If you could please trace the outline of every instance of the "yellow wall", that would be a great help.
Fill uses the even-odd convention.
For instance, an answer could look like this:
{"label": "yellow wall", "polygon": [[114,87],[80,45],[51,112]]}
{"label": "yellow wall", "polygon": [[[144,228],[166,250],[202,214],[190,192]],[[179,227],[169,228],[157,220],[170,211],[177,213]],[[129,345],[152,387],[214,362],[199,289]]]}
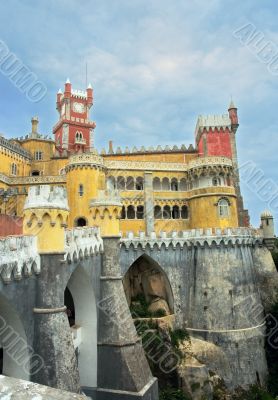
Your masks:
{"label": "yellow wall", "polygon": [[[74,169],[70,169],[67,175],[67,188],[68,198],[70,209],[69,227],[73,226],[76,219],[80,217],[84,217],[88,221],[88,225],[92,226],[92,221],[90,221],[90,213],[89,208],[90,204],[90,200],[97,198],[98,190],[105,189],[105,175],[104,171],[95,168],[83,167],[78,167]],[[84,192],[82,197],[79,194],[79,185],[82,184]]]}

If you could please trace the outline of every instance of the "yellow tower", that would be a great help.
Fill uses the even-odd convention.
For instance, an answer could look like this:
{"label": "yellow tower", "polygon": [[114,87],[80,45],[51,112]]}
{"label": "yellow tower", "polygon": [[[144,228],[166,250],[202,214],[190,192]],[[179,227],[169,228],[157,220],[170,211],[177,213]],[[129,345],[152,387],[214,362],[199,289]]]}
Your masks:
{"label": "yellow tower", "polygon": [[66,191],[64,187],[58,186],[41,185],[30,187],[24,208],[23,233],[37,236],[38,240],[38,251],[41,253],[63,252],[65,247],[65,235],[64,230],[67,225],[69,212]]}
{"label": "yellow tower", "polygon": [[100,233],[102,237],[113,236],[120,236],[120,219],[121,215],[122,205],[119,194],[117,190],[108,190],[99,190],[97,199],[91,200],[90,211],[91,216],[90,218],[94,225],[100,227]]}
{"label": "yellow tower", "polygon": [[92,225],[92,221],[89,220],[90,216],[89,207],[91,199],[96,199],[98,194],[98,190],[105,190],[105,171],[103,159],[101,156],[100,157],[95,149],[93,152],[81,154],[77,154],[70,157],[68,165],[65,168],[67,175],[67,189],[69,205],[71,211],[69,219],[69,227],[78,226]]}

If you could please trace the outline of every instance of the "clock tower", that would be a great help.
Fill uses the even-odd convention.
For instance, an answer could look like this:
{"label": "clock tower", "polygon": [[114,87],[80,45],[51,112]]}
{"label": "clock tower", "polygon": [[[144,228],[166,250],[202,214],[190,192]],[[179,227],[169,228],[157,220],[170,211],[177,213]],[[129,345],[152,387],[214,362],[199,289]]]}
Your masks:
{"label": "clock tower", "polygon": [[81,152],[89,152],[94,146],[94,129],[96,125],[95,122],[90,120],[90,109],[93,104],[93,90],[90,83],[86,91],[72,89],[71,83],[68,78],[65,84],[64,94],[60,89],[57,95],[57,103],[56,107],[59,113],[59,120],[53,129],[53,133],[55,136],[56,147],[60,154],[76,153]]}

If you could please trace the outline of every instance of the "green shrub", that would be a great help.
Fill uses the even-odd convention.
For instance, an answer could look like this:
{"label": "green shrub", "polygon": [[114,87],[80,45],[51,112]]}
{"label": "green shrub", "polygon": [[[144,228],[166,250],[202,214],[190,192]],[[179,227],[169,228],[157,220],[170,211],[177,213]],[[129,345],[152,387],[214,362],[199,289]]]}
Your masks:
{"label": "green shrub", "polygon": [[166,315],[166,311],[163,309],[159,309],[151,313],[152,317],[157,318],[165,317]]}
{"label": "green shrub", "polygon": [[188,332],[184,329],[176,329],[174,330],[170,330],[171,342],[173,347],[178,348],[179,348],[180,343],[181,343],[186,340],[190,340],[190,338]]}

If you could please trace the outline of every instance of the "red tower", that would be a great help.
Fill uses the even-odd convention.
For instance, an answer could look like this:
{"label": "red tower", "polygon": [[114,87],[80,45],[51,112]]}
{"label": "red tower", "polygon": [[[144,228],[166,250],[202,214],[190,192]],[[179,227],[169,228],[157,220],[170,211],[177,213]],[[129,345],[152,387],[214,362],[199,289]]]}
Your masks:
{"label": "red tower", "polygon": [[77,90],[73,90],[69,78],[65,84],[65,89],[63,94],[61,90],[57,93],[57,103],[56,107],[59,113],[59,122],[54,126],[53,130],[57,150],[61,153],[66,151],[67,153],[86,152],[90,151],[94,145],[94,129],[96,125],[94,121],[90,121],[90,109],[93,104],[93,90],[90,83],[86,91]]}

